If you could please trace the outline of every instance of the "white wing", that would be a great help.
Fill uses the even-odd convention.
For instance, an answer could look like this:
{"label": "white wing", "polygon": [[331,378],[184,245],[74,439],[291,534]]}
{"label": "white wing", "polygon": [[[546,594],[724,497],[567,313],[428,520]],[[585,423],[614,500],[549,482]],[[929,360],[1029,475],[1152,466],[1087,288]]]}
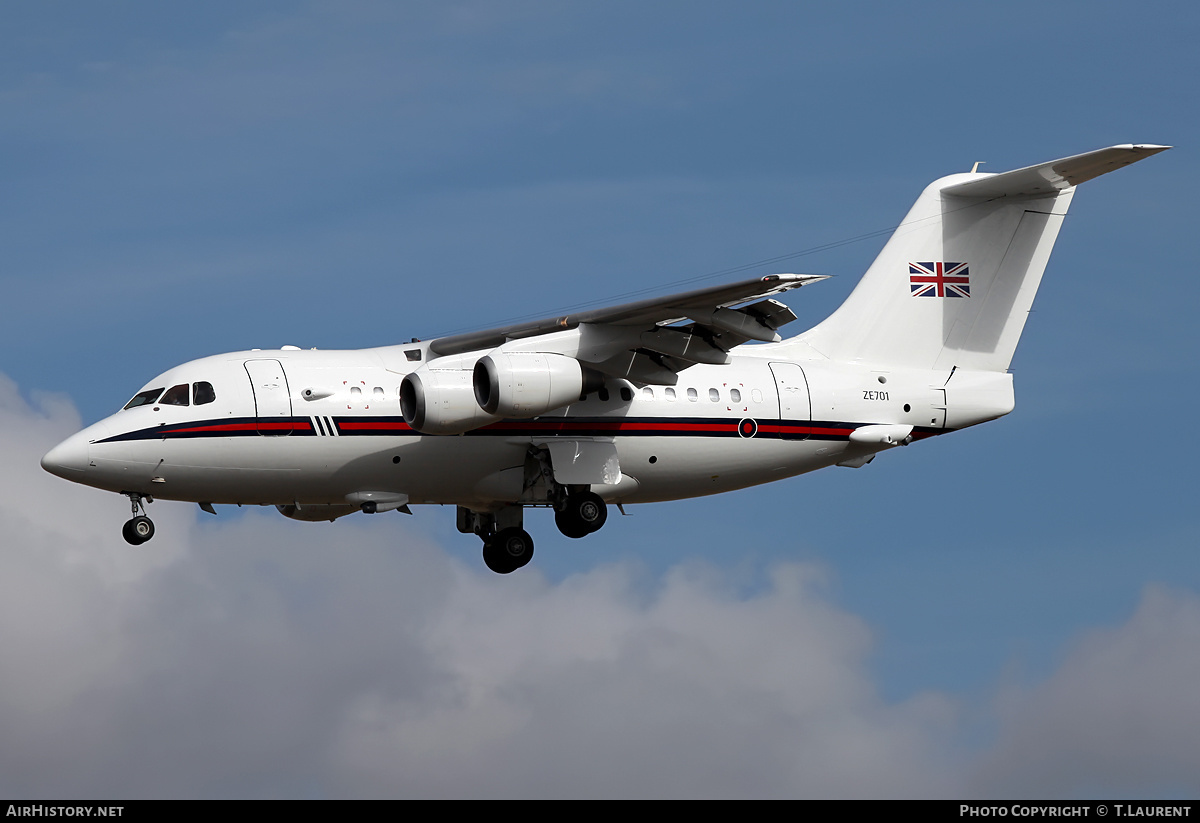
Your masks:
{"label": "white wing", "polygon": [[789,308],[771,297],[829,277],[825,275],[776,274],[750,280],[486,330],[444,337],[429,341],[428,349],[431,359],[502,347],[511,351],[544,351],[570,355],[600,372],[640,382],[675,383],[675,374],[695,363],[727,364],[729,349],[751,340],[779,341],[778,328],[796,318]]}

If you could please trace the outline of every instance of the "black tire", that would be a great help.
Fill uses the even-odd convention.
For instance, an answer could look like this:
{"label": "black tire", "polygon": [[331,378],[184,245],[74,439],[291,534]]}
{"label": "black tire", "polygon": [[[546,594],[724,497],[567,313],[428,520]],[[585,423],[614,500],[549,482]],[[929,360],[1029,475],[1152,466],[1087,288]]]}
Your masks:
{"label": "black tire", "polygon": [[122,529],[122,534],[125,540],[132,545],[139,545],[148,541],[154,536],[154,526],[151,520],[145,516],[137,516],[126,522]]}
{"label": "black tire", "polygon": [[528,564],[534,554],[534,546],[532,538],[527,532],[517,527],[503,530],[484,543],[483,558],[487,567],[498,574],[508,574]]}
{"label": "black tire", "polygon": [[506,574],[514,570],[507,565],[506,558],[500,554],[496,546],[489,540],[484,542],[482,550],[482,554],[485,565],[492,571],[498,574]]}
{"label": "black tire", "polygon": [[577,539],[587,536],[589,532],[586,526],[575,516],[571,510],[566,510],[562,511],[556,511],[554,517],[556,526],[563,535],[569,538]]}
{"label": "black tire", "polygon": [[584,529],[586,534],[594,533],[604,526],[607,518],[607,506],[603,499],[597,494],[590,492],[582,492],[568,497],[567,510]]}

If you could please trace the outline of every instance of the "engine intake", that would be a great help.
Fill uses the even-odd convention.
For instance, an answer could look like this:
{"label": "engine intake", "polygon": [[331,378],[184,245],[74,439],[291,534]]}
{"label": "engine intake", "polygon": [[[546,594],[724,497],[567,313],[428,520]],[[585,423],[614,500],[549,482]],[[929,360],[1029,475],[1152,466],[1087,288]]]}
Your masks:
{"label": "engine intake", "polygon": [[413,429],[424,434],[459,434],[479,427],[500,418],[484,412],[476,402],[472,384],[472,369],[436,369],[422,368],[405,376],[400,386],[400,406],[405,422]]}

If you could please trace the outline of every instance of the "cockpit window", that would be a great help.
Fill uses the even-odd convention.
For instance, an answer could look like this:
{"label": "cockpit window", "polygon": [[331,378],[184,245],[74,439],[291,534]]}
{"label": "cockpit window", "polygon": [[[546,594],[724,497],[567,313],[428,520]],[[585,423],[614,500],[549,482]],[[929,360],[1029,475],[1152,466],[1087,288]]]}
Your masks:
{"label": "cockpit window", "polygon": [[194,383],[193,396],[193,401],[195,405],[200,405],[215,402],[215,392],[211,383],[204,381]]}
{"label": "cockpit window", "polygon": [[189,406],[189,393],[190,385],[185,383],[173,387],[167,390],[160,400],[161,405],[185,406]]}
{"label": "cockpit window", "polygon": [[123,408],[128,409],[144,405],[153,403],[163,391],[163,387],[159,387],[141,392],[134,396]]}

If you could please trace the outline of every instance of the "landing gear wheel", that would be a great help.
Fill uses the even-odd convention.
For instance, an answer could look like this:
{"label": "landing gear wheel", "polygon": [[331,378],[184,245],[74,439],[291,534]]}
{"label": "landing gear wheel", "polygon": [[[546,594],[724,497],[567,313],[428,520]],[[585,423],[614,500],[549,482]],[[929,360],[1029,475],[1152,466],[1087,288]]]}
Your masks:
{"label": "landing gear wheel", "polygon": [[562,510],[555,513],[556,525],[565,536],[572,538],[580,538],[599,530],[605,524],[607,517],[607,506],[600,496],[591,492],[579,492],[568,496]]}
{"label": "landing gear wheel", "polygon": [[556,526],[563,535],[570,538],[578,539],[586,536],[589,532],[584,524],[582,523],[568,511],[556,511],[554,517]]}
{"label": "landing gear wheel", "polygon": [[122,535],[127,542],[133,545],[139,545],[146,542],[152,538],[155,530],[152,521],[144,515],[139,515],[126,522],[122,529]]}
{"label": "landing gear wheel", "polygon": [[499,574],[508,574],[524,566],[531,560],[534,550],[532,537],[521,528],[509,528],[501,531],[485,542],[483,548],[483,559],[488,568]]}

